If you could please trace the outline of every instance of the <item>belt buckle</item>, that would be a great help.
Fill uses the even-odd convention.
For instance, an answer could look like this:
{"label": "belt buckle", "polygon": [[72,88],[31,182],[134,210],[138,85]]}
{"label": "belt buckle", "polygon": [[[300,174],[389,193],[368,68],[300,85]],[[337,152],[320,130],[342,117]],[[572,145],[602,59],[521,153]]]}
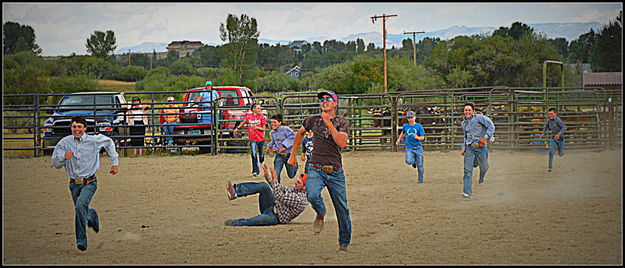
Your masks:
{"label": "belt buckle", "polygon": [[480,148],[479,143],[474,142],[469,145],[474,148],[479,148],[479,146]]}
{"label": "belt buckle", "polygon": [[326,173],[329,174],[333,172],[333,167],[329,165],[325,165],[327,166],[322,166],[321,170]]}
{"label": "belt buckle", "polygon": [[73,178],[73,179],[75,183],[76,184],[81,185],[79,184],[83,184],[84,180],[84,178]]}

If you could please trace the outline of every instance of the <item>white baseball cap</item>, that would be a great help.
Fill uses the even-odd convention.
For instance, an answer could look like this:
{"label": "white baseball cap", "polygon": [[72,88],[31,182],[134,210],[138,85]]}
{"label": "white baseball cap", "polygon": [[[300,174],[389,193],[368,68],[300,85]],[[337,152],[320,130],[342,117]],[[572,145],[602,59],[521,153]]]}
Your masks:
{"label": "white baseball cap", "polygon": [[173,101],[174,99],[174,97],[170,96],[171,97],[167,97],[167,101],[171,101],[169,100]]}

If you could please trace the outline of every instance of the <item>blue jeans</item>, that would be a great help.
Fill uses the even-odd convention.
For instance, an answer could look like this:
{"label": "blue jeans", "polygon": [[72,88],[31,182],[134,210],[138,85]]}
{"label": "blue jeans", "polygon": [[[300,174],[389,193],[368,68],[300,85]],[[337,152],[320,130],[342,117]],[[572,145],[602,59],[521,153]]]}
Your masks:
{"label": "blue jeans", "polygon": [[549,140],[549,169],[552,169],[553,165],[553,158],[555,153],[556,147],[558,151],[558,155],[561,157],[565,155],[564,147],[565,141],[564,143],[564,138],[560,137],[560,139],[556,141],[552,136]]}
{"label": "blue jeans", "polygon": [[406,148],[405,161],[407,164],[412,165],[416,163],[416,166],[418,170],[418,183],[423,183],[424,181],[424,160],[423,149],[421,145],[412,148],[408,147]]}
{"label": "blue jeans", "polygon": [[264,152],[263,148],[264,144],[264,141],[251,141],[250,139],[250,143],[252,162],[252,173],[260,174],[260,172],[259,163],[263,163],[264,161]]}
{"label": "blue jeans", "polygon": [[297,174],[298,168],[288,164],[288,158],[276,153],[274,161],[274,168],[276,171],[278,183],[282,180],[280,178],[281,172],[284,166],[286,166],[287,174],[290,179],[293,179]]}
{"label": "blue jeans", "polygon": [[180,124],[178,123],[180,122],[176,121],[169,123],[165,121],[163,124],[164,124],[163,129],[163,133],[168,136],[165,137],[166,142],[167,141],[171,141],[172,139],[173,138],[168,135],[172,135],[174,131],[175,124]]}
{"label": "blue jeans", "polygon": [[78,245],[88,246],[87,242],[86,231],[87,223],[93,223],[98,219],[98,215],[95,209],[89,208],[89,205],[97,189],[97,179],[95,178],[91,180],[90,185],[84,184],[75,184],[73,180],[70,180],[69,187],[75,207],[75,223],[76,241]]}
{"label": "blue jeans", "polygon": [[339,233],[339,239],[338,237],[339,246],[348,246],[351,240],[351,225],[350,214],[347,202],[345,178],[343,168],[338,169],[329,174],[326,173],[317,168],[309,166],[308,173],[308,178],[306,184],[306,188],[307,198],[311,205],[318,215],[326,216],[326,208],[321,193],[322,189],[327,186],[328,191],[335,209],[336,216],[338,221]]}
{"label": "blue jeans", "polygon": [[233,222],[233,225],[240,226],[251,226],[272,225],[276,225],[280,223],[278,218],[273,209],[275,201],[273,192],[269,185],[265,182],[247,182],[236,184],[234,187],[238,197],[241,197],[253,194],[259,193],[259,209],[261,214],[251,218],[246,219],[244,218],[238,219]]}
{"label": "blue jeans", "polygon": [[485,175],[489,168],[488,161],[488,150],[484,147],[474,148],[467,145],[464,156],[464,174],[463,181],[464,183],[463,192],[469,195],[472,195],[472,177],[474,161],[477,159],[479,163],[480,170],[480,174],[479,183],[483,183]]}

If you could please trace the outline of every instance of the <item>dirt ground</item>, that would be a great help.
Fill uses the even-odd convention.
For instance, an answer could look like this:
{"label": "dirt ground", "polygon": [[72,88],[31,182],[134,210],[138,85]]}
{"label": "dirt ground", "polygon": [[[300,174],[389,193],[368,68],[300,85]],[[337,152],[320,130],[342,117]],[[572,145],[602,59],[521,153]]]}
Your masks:
{"label": "dirt ground", "polygon": [[[223,226],[224,219],[256,216],[258,212],[258,199],[255,195],[228,202],[225,188],[227,178],[237,182],[263,180],[251,176],[251,163],[248,154],[157,157],[121,157],[120,174],[113,176],[109,174],[110,160],[103,156],[98,178],[98,188],[91,204],[100,214],[100,233],[88,229],[89,249],[83,253],[75,247],[74,212],[65,171],[53,168],[49,157],[33,159],[3,159],[3,264],[341,264],[622,264],[622,150],[569,150],[563,158],[556,157],[553,172],[547,173],[547,152],[492,151],[489,156],[490,168],[484,184],[478,186],[474,177],[474,200],[462,199],[462,157],[456,152],[425,152],[425,184],[416,184],[416,169],[404,164],[404,152],[349,152],[343,154],[348,188],[347,193],[353,228],[352,241],[347,254],[337,254],[337,221],[326,189],[323,193],[328,210],[324,231],[316,235],[311,231],[315,212],[309,207],[290,224],[264,227],[241,227]],[[293,184],[284,174],[283,184]]]}

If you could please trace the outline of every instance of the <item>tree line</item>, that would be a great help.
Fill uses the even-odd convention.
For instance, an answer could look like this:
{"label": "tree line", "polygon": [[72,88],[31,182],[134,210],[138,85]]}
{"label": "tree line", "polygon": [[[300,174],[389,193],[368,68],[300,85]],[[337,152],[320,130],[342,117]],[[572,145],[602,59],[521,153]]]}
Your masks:
{"label": "tree line", "polygon": [[[371,43],[367,44],[361,39],[345,42],[334,40],[301,45],[301,51],[293,51],[285,44],[271,45],[257,42],[260,35],[256,19],[243,14],[239,16],[230,14],[219,27],[220,37],[225,44],[220,46],[203,46],[187,57],[181,57],[174,51],[170,51],[164,59],[157,59],[155,50],[152,54],[132,54],[132,61],[123,60],[117,61],[112,53],[116,48],[116,39],[113,31],[95,31],[86,41],[88,56],[72,55],[51,60],[40,57],[41,50],[35,41],[34,30],[29,26],[11,22],[3,23],[4,73],[3,93],[65,93],[81,91],[96,91],[101,89],[94,79],[107,79],[136,82],[136,90],[182,90],[203,85],[203,81],[212,80],[217,85],[238,85],[250,87],[256,92],[311,91],[323,89],[332,89],[339,93],[370,93],[383,91],[383,65],[382,50]],[[387,49],[388,91],[409,91],[429,89],[491,86],[542,87],[542,63],[546,60],[556,60],[571,64],[590,63],[594,72],[621,72],[622,12],[616,18],[597,32],[592,29],[569,43],[563,38],[548,39],[524,23],[516,22],[509,27],[501,27],[492,33],[469,36],[458,36],[452,39],[426,38],[417,42],[417,65],[413,65],[413,39],[403,39],[402,46]],[[565,69],[565,86],[580,86],[580,70],[567,65]],[[550,68],[548,76],[548,86],[560,86],[560,68]],[[284,73],[295,66],[300,66],[302,74],[298,80],[289,77]]]}

